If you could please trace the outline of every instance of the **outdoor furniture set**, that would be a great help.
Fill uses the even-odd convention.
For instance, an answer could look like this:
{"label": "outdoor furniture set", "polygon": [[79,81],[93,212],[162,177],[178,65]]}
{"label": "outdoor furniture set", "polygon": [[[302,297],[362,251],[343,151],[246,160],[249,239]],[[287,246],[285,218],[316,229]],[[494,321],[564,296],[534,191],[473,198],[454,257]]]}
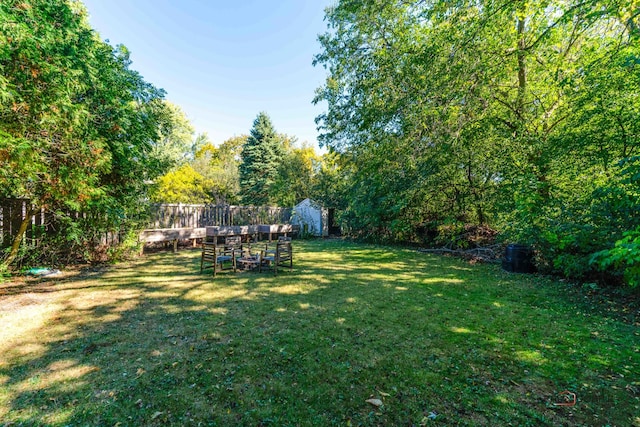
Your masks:
{"label": "outdoor furniture set", "polygon": [[300,225],[284,224],[262,224],[260,225],[230,226],[218,226],[169,228],[147,229],[142,231],[139,235],[139,241],[142,242],[140,255],[142,255],[145,243],[157,243],[162,242],[166,244],[172,243],[174,252],[177,252],[179,241],[190,240],[193,242],[193,247],[196,247],[196,241],[204,238],[208,239],[235,236],[239,236],[245,239],[251,239],[258,240],[261,238],[268,238],[269,243],[275,237],[298,233],[300,229]]}
{"label": "outdoor furniture set", "polygon": [[225,270],[256,270],[260,272],[264,269],[272,269],[276,276],[280,267],[285,267],[292,271],[292,252],[291,237],[280,236],[276,242],[263,244],[255,243],[242,243],[242,236],[231,236],[225,238],[223,243],[218,243],[216,238],[204,240],[202,244],[201,273],[207,268],[212,268],[214,278],[218,272]]}

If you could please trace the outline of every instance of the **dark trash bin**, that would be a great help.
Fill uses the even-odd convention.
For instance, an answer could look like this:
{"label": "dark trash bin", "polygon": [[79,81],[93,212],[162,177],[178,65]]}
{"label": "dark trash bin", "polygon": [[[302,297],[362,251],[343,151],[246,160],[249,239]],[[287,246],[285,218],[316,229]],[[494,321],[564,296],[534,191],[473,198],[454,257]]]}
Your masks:
{"label": "dark trash bin", "polygon": [[517,273],[531,273],[535,272],[535,266],[533,263],[533,250],[528,246],[517,244],[511,244],[506,247],[505,256],[502,262],[502,268],[507,271]]}

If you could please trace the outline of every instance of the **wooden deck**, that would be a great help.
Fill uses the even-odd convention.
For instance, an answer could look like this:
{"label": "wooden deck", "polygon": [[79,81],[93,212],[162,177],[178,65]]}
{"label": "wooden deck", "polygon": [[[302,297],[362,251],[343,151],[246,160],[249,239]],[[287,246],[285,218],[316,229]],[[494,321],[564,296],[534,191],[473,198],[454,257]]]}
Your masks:
{"label": "wooden deck", "polygon": [[212,226],[196,228],[173,228],[151,229],[143,230],[139,236],[139,241],[143,243],[142,252],[145,243],[166,242],[171,242],[173,245],[173,251],[177,252],[177,246],[179,241],[192,240],[195,248],[198,239],[203,239],[206,237],[216,237],[241,236],[258,240],[262,237],[268,236],[268,240],[271,241],[274,235],[286,235],[299,232],[300,227],[296,225],[284,224],[274,224],[272,225],[225,226]]}
{"label": "wooden deck", "polygon": [[192,240],[194,248],[196,244],[197,239],[203,239],[206,235],[206,228],[202,227],[203,228],[177,228],[151,229],[143,230],[139,236],[139,241],[143,243],[141,250],[141,254],[144,249],[144,243],[167,242],[171,242],[173,245],[173,251],[176,253],[178,242],[184,240]]}

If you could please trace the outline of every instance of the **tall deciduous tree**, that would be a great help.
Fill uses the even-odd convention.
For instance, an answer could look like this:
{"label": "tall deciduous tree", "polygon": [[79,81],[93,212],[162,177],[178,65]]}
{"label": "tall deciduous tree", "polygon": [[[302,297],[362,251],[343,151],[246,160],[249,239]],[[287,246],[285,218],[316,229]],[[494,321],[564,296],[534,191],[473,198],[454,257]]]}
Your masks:
{"label": "tall deciduous tree", "polygon": [[240,162],[240,152],[248,136],[238,136],[230,138],[217,147],[211,142],[206,133],[198,135],[192,146],[192,150],[189,154],[190,161],[176,168],[158,179],[150,197],[154,202],[177,203],[199,203],[233,204],[239,202],[239,177],[238,166]]}
{"label": "tall deciduous tree", "polygon": [[233,204],[239,202],[239,174],[240,154],[247,139],[246,135],[231,137],[217,147],[210,143],[202,145],[196,152],[193,164],[194,168],[202,174],[205,179],[208,197],[213,202],[220,204]]}
{"label": "tall deciduous tree", "polygon": [[158,140],[153,144],[150,156],[156,159],[158,163],[157,169],[166,170],[171,168],[178,167],[188,160],[190,152],[194,143],[194,128],[185,114],[180,107],[165,100],[163,103],[163,115],[159,117],[160,123],[160,134]]}
{"label": "tall deciduous tree", "polygon": [[186,163],[179,167],[158,178],[156,188],[151,194],[151,200],[160,203],[184,203],[195,204],[206,203],[211,200],[208,191],[206,180],[203,175],[196,171],[191,164]]}
{"label": "tall deciduous tree", "polygon": [[228,139],[218,146],[210,163],[210,167],[205,175],[212,185],[211,193],[216,203],[221,204],[237,204],[240,200],[239,166],[241,163],[241,156],[242,148],[248,139],[248,135],[240,135]]}
{"label": "tall deciduous tree", "polygon": [[312,196],[315,178],[321,166],[321,159],[316,153],[313,147],[307,144],[298,147],[290,143],[283,153],[273,191],[275,202],[280,206],[287,206],[291,207],[308,197]]}
{"label": "tall deciduous tree", "polygon": [[278,174],[278,169],[284,153],[282,139],[274,128],[270,118],[265,112],[261,112],[255,119],[249,136],[242,149],[242,162],[239,169],[240,177],[240,188],[243,203],[254,205],[268,205],[275,201],[273,190]]}
{"label": "tall deciduous tree", "polygon": [[317,119],[322,133],[320,141],[350,160],[351,197],[348,209],[355,227],[400,239],[410,238],[425,224],[452,221],[487,223],[500,228],[507,237],[535,244],[549,267],[572,275],[589,269],[584,260],[600,246],[609,245],[627,228],[640,224],[636,216],[613,227],[595,219],[606,203],[597,201],[597,195],[611,194],[620,161],[636,154],[639,149],[637,95],[639,61],[638,24],[640,12],[637,1],[573,0],[425,2],[421,1],[343,0],[326,10],[330,30],[319,38],[324,49],[315,59],[329,70],[329,77],[315,99],[328,102],[328,111]]}

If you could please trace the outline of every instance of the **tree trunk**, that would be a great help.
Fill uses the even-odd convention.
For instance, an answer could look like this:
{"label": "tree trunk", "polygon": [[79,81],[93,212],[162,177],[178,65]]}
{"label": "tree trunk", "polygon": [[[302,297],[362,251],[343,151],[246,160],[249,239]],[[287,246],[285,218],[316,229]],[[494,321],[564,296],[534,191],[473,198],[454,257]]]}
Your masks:
{"label": "tree trunk", "polygon": [[29,224],[35,211],[32,207],[27,209],[26,214],[21,223],[20,227],[16,236],[12,244],[11,249],[7,258],[4,262],[10,269],[17,256],[20,246]]}
{"label": "tree trunk", "polygon": [[525,51],[526,47],[525,38],[525,18],[524,11],[519,11],[518,14],[517,28],[518,40],[517,61],[518,67],[518,91],[516,107],[517,112],[521,121],[524,121],[524,102],[526,87],[526,72]]}

